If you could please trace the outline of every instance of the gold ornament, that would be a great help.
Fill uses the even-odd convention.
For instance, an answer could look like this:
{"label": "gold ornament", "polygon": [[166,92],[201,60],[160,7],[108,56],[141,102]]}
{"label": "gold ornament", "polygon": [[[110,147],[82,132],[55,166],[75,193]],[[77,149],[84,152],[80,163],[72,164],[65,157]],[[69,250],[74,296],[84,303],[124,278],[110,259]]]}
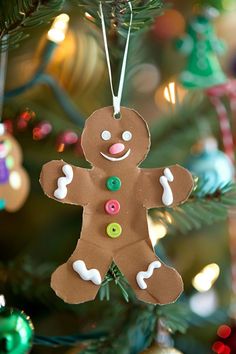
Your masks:
{"label": "gold ornament", "polygon": [[139,354],[183,354],[183,353],[176,349],[172,347],[160,347],[158,343],[154,344],[149,348],[145,350],[141,353]]}
{"label": "gold ornament", "polygon": [[99,43],[98,33],[94,30],[88,30],[82,26],[78,28],[68,30],[65,40],[57,47],[51,61],[50,62],[47,69],[50,74],[55,77],[58,82],[69,92],[73,94],[74,92],[79,93],[90,90],[93,90],[103,78],[105,70],[105,65],[103,50]]}

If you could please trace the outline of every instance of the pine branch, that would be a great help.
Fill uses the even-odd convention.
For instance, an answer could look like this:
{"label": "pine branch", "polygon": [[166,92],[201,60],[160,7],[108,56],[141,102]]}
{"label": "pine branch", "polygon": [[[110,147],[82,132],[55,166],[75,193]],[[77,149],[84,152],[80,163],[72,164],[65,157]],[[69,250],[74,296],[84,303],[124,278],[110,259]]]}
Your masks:
{"label": "pine branch", "polygon": [[49,278],[52,271],[55,267],[51,264],[47,264],[37,265],[33,264],[31,260],[25,257],[26,258],[19,258],[7,265],[0,263],[0,284],[3,284],[4,288],[6,286],[11,289],[12,292],[16,294],[24,294],[25,297],[31,300],[34,298],[38,300],[42,303],[47,303],[49,296]]}
{"label": "pine branch", "polygon": [[[150,27],[154,21],[156,16],[160,15],[163,7],[163,0],[131,0],[133,8],[133,19],[132,32],[135,33],[140,31],[144,31],[150,28]],[[114,33],[120,33],[121,35],[125,35],[127,30],[130,16],[130,11],[127,5],[127,0],[102,0],[105,18],[107,27]],[[99,1],[97,0],[92,2],[88,0],[73,0],[73,4],[74,3],[82,7],[82,12],[88,12],[93,18],[93,22],[99,27],[101,27],[101,23],[98,9],[99,7]]]}
{"label": "pine branch", "polygon": [[109,283],[113,280],[118,287],[119,287],[122,294],[125,300],[128,302],[129,300],[128,284],[124,276],[120,271],[117,266],[113,263],[110,268],[103,281],[99,293],[100,300],[102,300],[106,299],[107,301],[110,300],[110,294]]}
{"label": "pine branch", "polygon": [[[49,300],[49,290],[50,276],[56,265],[46,263],[41,265],[36,264],[30,259],[25,257],[17,259],[9,264],[5,265],[0,263],[0,284],[7,285],[11,288],[12,292],[16,294],[23,294],[26,298],[29,296],[31,301],[33,297],[43,303],[47,303]],[[114,282],[119,289],[126,302],[128,302],[130,297],[132,297],[127,281],[116,265],[113,263],[106,275],[99,290],[99,296],[100,300],[110,300],[110,283]]]}
{"label": "pine branch", "polygon": [[188,93],[179,107],[175,107],[174,113],[167,113],[161,118],[157,120],[150,126],[152,143],[150,152],[143,164],[146,167],[153,167],[176,163],[183,163],[187,156],[187,154],[194,143],[207,133],[209,134],[213,132],[217,135],[217,131],[219,130],[217,118],[215,120],[215,112],[207,99],[199,92],[195,93]]}
{"label": "pine branch", "polygon": [[189,305],[185,299],[180,302],[177,302],[173,304],[162,306],[158,306],[156,309],[156,314],[161,320],[165,327],[172,333],[178,332],[184,334],[185,334],[187,330],[190,326],[193,327],[202,327],[210,324],[215,325],[222,323],[227,319],[227,313],[228,309],[224,308],[219,308],[209,316],[203,317],[196,314],[190,309]]}
{"label": "pine branch", "polygon": [[156,210],[151,211],[151,216],[156,220],[166,225],[173,232],[179,231],[185,234],[194,229],[199,229],[205,225],[211,225],[218,221],[226,220],[228,215],[228,211],[232,206],[236,206],[236,184],[231,183],[226,185],[217,187],[206,193],[204,190],[204,181],[200,181],[197,188],[193,193],[188,202],[173,209],[167,208],[163,208],[162,210],[154,211]]}
{"label": "pine branch", "polygon": [[[48,21],[61,9],[63,5],[65,0],[19,0],[21,1],[13,0],[9,1],[0,0],[0,40],[5,34],[9,34],[9,48],[13,47],[18,46],[19,42],[28,36],[27,30],[31,27],[39,26],[43,23]],[[3,40],[1,44],[2,49],[6,46]]]}
{"label": "pine branch", "polygon": [[[143,348],[149,345],[152,341],[155,334],[156,323],[157,319],[154,309],[156,307],[147,305],[142,308],[140,306],[131,308],[129,313],[127,313],[121,324],[121,325],[116,328],[113,328],[112,334],[108,337],[98,341],[92,343],[85,349],[80,352],[82,354],[96,353],[111,354],[125,354],[136,353],[140,352]],[[133,341],[135,337],[137,340]]]}

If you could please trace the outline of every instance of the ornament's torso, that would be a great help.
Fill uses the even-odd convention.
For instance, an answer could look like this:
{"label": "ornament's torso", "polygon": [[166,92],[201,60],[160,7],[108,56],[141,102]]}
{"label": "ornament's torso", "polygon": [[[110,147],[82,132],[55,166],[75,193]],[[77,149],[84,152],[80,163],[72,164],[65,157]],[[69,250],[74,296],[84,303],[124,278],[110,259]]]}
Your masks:
{"label": "ornament's torso", "polygon": [[6,163],[6,159],[4,158],[0,158],[0,184],[4,184],[8,182],[9,178],[9,171]]}
{"label": "ornament's torso", "polygon": [[[114,168],[109,171],[103,171],[95,168],[90,171],[91,187],[88,193],[91,193],[90,202],[84,207],[83,218],[83,224],[81,238],[101,246],[105,244],[115,250],[128,244],[139,241],[148,237],[147,217],[147,212],[143,205],[143,201],[141,198],[142,191],[140,169],[135,167],[124,171]],[[120,224],[122,231],[120,236],[115,238],[107,236],[107,226],[112,223]],[[109,214],[106,210],[106,203],[110,201],[117,201],[121,207],[116,214]],[[119,190],[108,190],[107,185],[111,177],[118,177],[121,183]],[[95,215],[96,217],[96,228],[95,225]]]}

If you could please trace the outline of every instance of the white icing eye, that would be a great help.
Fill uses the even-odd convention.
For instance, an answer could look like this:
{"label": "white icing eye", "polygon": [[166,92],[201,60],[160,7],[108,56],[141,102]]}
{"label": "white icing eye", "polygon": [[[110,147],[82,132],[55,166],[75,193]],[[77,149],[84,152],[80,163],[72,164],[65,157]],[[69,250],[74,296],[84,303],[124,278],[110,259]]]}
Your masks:
{"label": "white icing eye", "polygon": [[105,130],[101,133],[101,138],[106,141],[111,139],[111,133],[109,131]]}
{"label": "white icing eye", "polygon": [[122,134],[122,139],[125,141],[130,141],[132,138],[132,133],[129,131],[124,131]]}

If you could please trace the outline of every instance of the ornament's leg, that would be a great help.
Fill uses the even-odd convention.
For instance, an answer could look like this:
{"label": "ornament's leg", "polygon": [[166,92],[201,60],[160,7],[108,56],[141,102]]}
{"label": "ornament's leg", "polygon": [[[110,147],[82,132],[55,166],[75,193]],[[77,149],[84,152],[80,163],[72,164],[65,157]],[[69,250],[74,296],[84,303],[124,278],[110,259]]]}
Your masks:
{"label": "ornament's leg", "polygon": [[79,240],[76,248],[72,255],[66,263],[58,267],[52,275],[51,282],[51,286],[58,296],[68,303],[72,304],[76,304],[92,300],[95,298],[104,277],[112,261],[112,255],[104,249],[83,240]]}
{"label": "ornament's leg", "polygon": [[124,274],[135,292],[138,298],[143,301],[155,304],[165,304],[174,302],[179,297],[183,290],[183,283],[181,277],[175,269],[167,266],[162,262],[159,259],[155,254],[150,243],[147,241],[142,241],[119,250],[115,255],[114,260],[117,265]]}

